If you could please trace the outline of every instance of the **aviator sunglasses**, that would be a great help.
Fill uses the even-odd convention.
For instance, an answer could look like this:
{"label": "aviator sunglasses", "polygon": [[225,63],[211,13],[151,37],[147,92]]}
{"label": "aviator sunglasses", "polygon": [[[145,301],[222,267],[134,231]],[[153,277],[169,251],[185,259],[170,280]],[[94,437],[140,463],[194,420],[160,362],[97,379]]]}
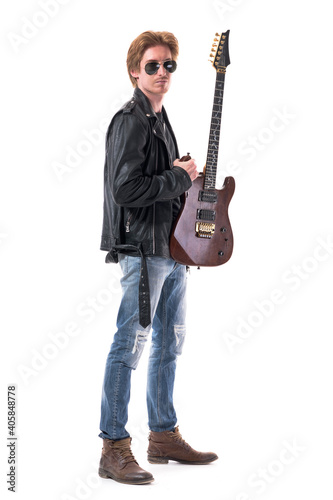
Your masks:
{"label": "aviator sunglasses", "polygon": [[[162,65],[158,62],[150,62],[145,65],[145,72],[149,75],[155,75],[161,66]],[[170,73],[172,73],[176,70],[177,66],[177,65],[176,61],[172,60],[168,60],[163,63],[163,67]]]}

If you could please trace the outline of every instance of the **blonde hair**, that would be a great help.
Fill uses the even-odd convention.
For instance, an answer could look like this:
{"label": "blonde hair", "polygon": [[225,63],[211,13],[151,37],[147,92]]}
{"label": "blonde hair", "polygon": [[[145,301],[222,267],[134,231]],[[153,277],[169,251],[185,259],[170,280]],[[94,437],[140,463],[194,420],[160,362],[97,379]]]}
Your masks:
{"label": "blonde hair", "polygon": [[177,59],[179,51],[178,40],[172,33],[165,31],[159,32],[149,31],[145,31],[136,38],[130,45],[127,56],[127,70],[133,87],[137,87],[137,80],[131,75],[131,71],[139,71],[141,61],[145,52],[148,48],[160,45],[164,45],[168,46],[171,52],[171,56],[173,60]]}

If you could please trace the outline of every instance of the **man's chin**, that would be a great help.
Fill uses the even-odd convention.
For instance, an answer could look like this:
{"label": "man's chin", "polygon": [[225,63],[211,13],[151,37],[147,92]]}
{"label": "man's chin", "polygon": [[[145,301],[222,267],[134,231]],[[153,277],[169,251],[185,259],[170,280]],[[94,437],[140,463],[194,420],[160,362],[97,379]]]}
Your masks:
{"label": "man's chin", "polygon": [[165,84],[156,84],[155,88],[157,93],[161,93],[162,94],[166,93],[169,89],[169,84],[167,83]]}

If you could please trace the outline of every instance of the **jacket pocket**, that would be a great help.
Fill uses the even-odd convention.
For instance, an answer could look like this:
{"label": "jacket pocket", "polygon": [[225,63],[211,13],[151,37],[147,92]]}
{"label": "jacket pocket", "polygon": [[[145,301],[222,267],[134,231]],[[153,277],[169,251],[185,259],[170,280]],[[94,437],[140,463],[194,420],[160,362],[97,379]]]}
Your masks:
{"label": "jacket pocket", "polygon": [[133,209],[128,209],[127,216],[126,214],[125,221],[125,231],[126,233],[130,233],[132,231],[133,227],[136,222],[138,218],[138,216],[139,208],[131,208]]}

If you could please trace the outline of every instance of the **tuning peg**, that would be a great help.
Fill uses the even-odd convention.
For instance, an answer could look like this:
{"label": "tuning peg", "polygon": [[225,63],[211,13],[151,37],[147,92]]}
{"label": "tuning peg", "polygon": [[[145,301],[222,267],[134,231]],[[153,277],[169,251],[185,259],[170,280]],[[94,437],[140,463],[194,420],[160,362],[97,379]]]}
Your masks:
{"label": "tuning peg", "polygon": [[220,56],[222,53],[222,51],[218,51],[217,54]]}
{"label": "tuning peg", "polygon": [[211,46],[216,47],[217,47],[217,44],[215,43]]}
{"label": "tuning peg", "polygon": [[214,35],[219,37],[221,35],[218,33],[214,33],[216,34]]}
{"label": "tuning peg", "polygon": [[214,58],[215,57],[214,54],[211,53],[209,57],[213,57]]}
{"label": "tuning peg", "polygon": [[227,37],[224,35],[223,34],[222,39],[225,39]]}
{"label": "tuning peg", "polygon": [[220,41],[219,40],[218,38],[214,38],[214,42],[216,41]]}

